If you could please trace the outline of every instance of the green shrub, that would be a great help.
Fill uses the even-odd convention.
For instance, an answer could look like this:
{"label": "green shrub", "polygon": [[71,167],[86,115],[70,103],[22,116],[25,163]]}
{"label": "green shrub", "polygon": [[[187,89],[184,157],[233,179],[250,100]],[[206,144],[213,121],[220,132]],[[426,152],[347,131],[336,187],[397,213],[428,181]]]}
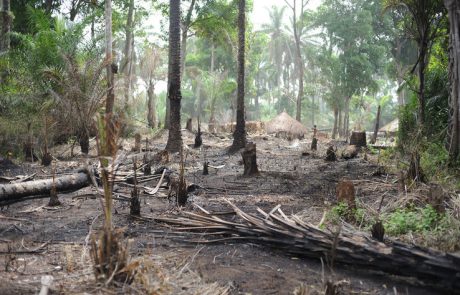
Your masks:
{"label": "green shrub", "polygon": [[425,145],[425,146],[421,154],[421,160],[420,162],[422,170],[429,179],[434,179],[442,177],[445,173],[448,165],[449,160],[449,156],[448,152],[442,144],[434,143],[429,143]]}
{"label": "green shrub", "polygon": [[365,222],[366,216],[366,210],[362,208],[350,209],[346,203],[342,202],[339,203],[333,207],[331,209],[326,216],[327,220],[331,221],[333,223],[337,223],[341,220],[339,219],[352,220],[360,224],[362,224],[364,220]]}
{"label": "green shrub", "polygon": [[439,215],[438,214],[431,205],[427,205],[422,208],[417,208],[411,207],[397,210],[383,217],[384,222],[384,226],[387,233],[391,235],[396,235],[405,234],[409,232],[421,232],[429,230],[433,228],[436,224],[439,219]]}

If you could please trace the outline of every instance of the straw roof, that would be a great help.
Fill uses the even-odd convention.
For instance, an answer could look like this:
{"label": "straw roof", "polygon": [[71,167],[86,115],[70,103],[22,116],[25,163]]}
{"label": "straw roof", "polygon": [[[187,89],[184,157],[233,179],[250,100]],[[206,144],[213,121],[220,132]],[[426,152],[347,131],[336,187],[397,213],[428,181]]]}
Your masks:
{"label": "straw roof", "polygon": [[297,136],[301,136],[308,133],[308,129],[285,112],[284,111],[265,124],[266,128],[266,132],[269,134],[284,132]]}
{"label": "straw roof", "polygon": [[399,119],[396,119],[379,129],[379,132],[388,132],[393,133],[398,131],[399,127]]}

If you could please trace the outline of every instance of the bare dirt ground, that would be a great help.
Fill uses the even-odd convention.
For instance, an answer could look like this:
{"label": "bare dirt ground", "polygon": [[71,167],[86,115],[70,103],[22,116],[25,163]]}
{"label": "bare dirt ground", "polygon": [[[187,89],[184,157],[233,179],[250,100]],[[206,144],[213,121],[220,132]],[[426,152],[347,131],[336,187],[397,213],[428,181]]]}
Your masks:
{"label": "bare dirt ground", "polygon": [[[116,294],[291,294],[303,284],[312,294],[323,294],[325,281],[339,282],[341,294],[436,294],[435,290],[411,284],[399,278],[355,268],[336,265],[331,269],[319,260],[294,257],[262,245],[231,242],[210,245],[184,243],[185,236],[177,233],[166,224],[129,217],[129,203],[123,200],[122,195],[129,195],[129,190],[122,184],[115,186],[114,219],[115,226],[125,228],[124,236],[129,240],[131,257],[141,262],[134,285],[111,289],[98,285],[94,280],[89,253],[90,234],[101,229],[103,220],[101,204],[90,187],[72,193],[60,194],[61,207],[47,207],[48,199],[32,199],[0,208],[0,286],[0,294],[38,294],[42,275],[52,275],[54,279],[51,289],[52,294]],[[362,153],[357,159],[328,162],[323,160],[328,141],[320,140],[318,152],[309,152],[310,140],[290,141],[264,135],[250,137],[257,145],[257,153],[260,176],[242,177],[241,154],[227,155],[224,149],[231,145],[231,136],[226,134],[219,135],[203,134],[204,146],[200,149],[186,148],[186,180],[202,187],[190,196],[188,205],[181,210],[196,210],[192,204],[197,204],[209,211],[229,211],[224,199],[229,200],[246,212],[256,212],[257,206],[267,212],[280,203],[285,214],[297,214],[312,224],[318,224],[326,210],[336,203],[335,188],[340,178],[347,177],[355,184],[358,201],[367,208],[376,210],[384,193],[384,206],[393,204],[398,198],[397,175],[375,173],[379,168],[371,159],[365,160]],[[141,194],[142,216],[151,217],[177,214],[178,210],[163,189],[154,196]],[[54,150],[54,155],[64,158],[55,162],[56,173],[59,174],[82,166],[88,159],[80,157],[64,160],[69,147]],[[53,168],[44,168],[37,164],[22,164],[18,167],[2,171],[2,175],[11,175],[37,173],[36,178],[49,178]],[[166,133],[149,142],[153,154],[165,147]],[[166,167],[178,171],[178,155],[173,155]],[[192,146],[194,135],[183,131],[185,144]],[[210,164],[210,175],[202,175],[202,164],[206,159]],[[133,142],[128,140],[123,143],[123,149],[130,150]],[[158,179],[141,185],[154,187]],[[140,162],[143,153],[135,155]],[[97,162],[93,156],[88,161]],[[132,152],[126,160],[133,158]]]}

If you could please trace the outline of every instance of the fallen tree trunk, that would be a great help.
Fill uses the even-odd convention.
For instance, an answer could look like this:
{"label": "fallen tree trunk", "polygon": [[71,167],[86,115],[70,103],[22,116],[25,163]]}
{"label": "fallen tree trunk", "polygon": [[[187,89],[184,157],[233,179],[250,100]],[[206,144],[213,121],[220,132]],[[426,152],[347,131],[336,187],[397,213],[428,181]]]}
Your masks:
{"label": "fallen tree trunk", "polygon": [[310,224],[306,223],[294,215],[289,218],[281,210],[279,205],[267,213],[258,208],[259,215],[245,213],[227,200],[239,219],[225,220],[218,214],[212,214],[196,205],[204,214],[202,215],[190,212],[184,212],[187,216],[171,218],[156,218],[155,221],[178,225],[178,231],[204,231],[209,236],[214,237],[207,240],[202,238],[195,240],[189,240],[189,242],[203,243],[213,243],[240,240],[258,243],[295,255],[316,258],[324,258],[334,262],[353,266],[362,269],[381,271],[399,276],[416,278],[425,284],[451,292],[458,292],[460,285],[460,256],[398,242],[394,242],[386,244],[375,240],[362,233],[347,229],[342,230],[336,234],[324,231]]}
{"label": "fallen tree trunk", "polygon": [[[7,202],[20,199],[28,196],[37,195],[49,195],[53,186],[53,179],[44,179],[42,180],[29,181],[21,183],[8,184],[0,185],[0,204],[3,202]],[[56,177],[54,181],[54,185],[57,192],[76,190],[81,188],[90,184],[90,178],[86,172],[81,170],[74,174]]]}

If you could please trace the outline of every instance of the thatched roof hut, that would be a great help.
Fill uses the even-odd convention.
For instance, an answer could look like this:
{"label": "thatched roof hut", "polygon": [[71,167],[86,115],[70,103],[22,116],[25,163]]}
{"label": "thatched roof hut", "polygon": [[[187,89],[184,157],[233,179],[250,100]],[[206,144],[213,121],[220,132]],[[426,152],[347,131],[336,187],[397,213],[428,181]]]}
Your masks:
{"label": "thatched roof hut", "polygon": [[282,134],[282,133],[290,135],[294,137],[304,137],[308,133],[308,129],[285,112],[284,111],[265,124],[267,134]]}
{"label": "thatched roof hut", "polygon": [[380,127],[379,132],[385,132],[391,134],[396,134],[399,128],[399,119],[395,119],[381,128]]}

